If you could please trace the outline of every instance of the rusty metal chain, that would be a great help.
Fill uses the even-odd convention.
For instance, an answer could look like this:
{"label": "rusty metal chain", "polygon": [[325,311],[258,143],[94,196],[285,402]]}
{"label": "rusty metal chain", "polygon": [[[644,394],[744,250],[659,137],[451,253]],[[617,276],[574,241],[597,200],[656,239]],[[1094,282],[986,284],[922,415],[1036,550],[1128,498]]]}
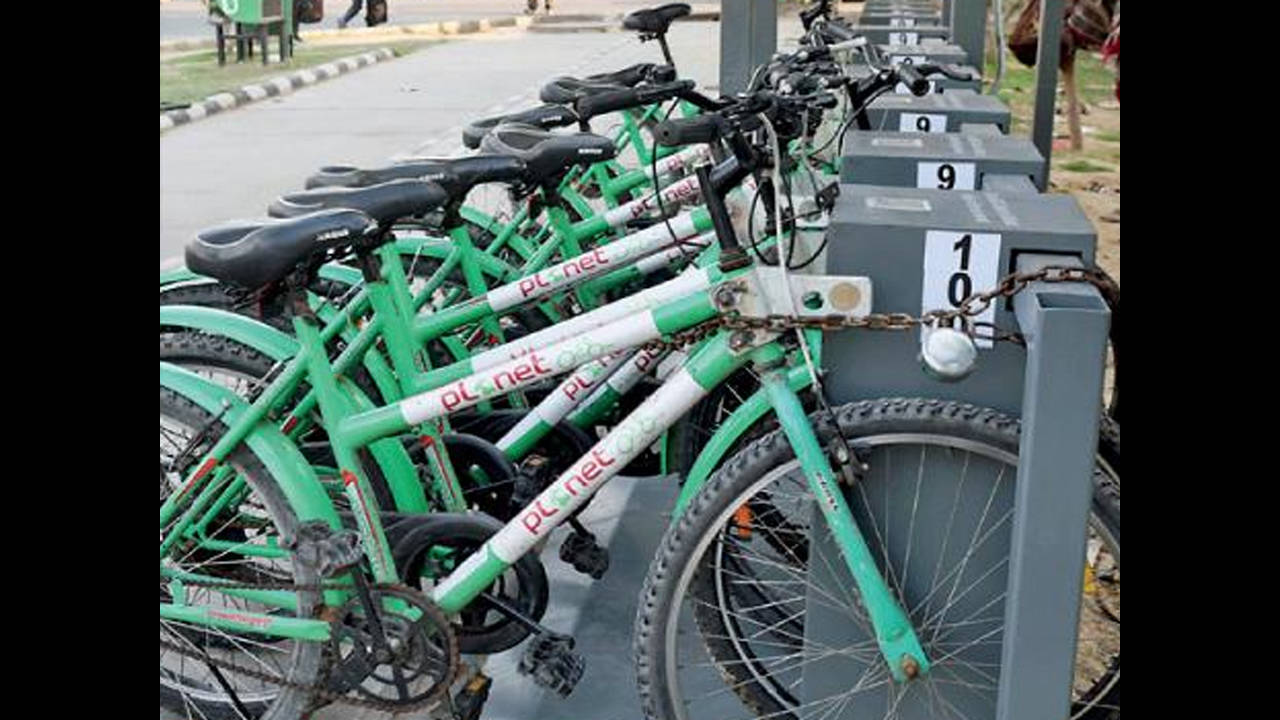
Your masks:
{"label": "rusty metal chain", "polygon": [[[333,691],[321,684],[307,684],[294,681],[264,670],[243,666],[167,640],[162,637],[160,641],[161,648],[217,667],[224,670],[267,683],[304,692],[325,703],[337,703],[394,714],[409,712],[435,704],[443,699],[455,678],[448,678],[439,682],[439,691],[414,703],[403,703],[380,701],[351,696],[345,692]],[[193,587],[214,587],[224,589],[282,589],[298,591],[321,591],[333,589],[352,589],[354,585],[347,583],[291,583],[277,582],[241,583],[214,581],[182,580],[182,585]],[[413,590],[401,584],[378,583],[370,585],[370,590],[375,592],[382,589]]]}
{"label": "rusty metal chain", "polygon": [[[1113,298],[1118,298],[1119,286],[1102,269],[1064,266],[1049,266],[1036,271],[1008,274],[989,290],[969,295],[956,308],[931,310],[916,316],[906,313],[872,313],[858,317],[836,314],[819,317],[802,318],[786,315],[772,315],[761,318],[721,315],[686,330],[646,344],[646,349],[681,348],[699,341],[721,329],[740,330],[760,329],[779,332],[797,329],[817,329],[828,331],[855,329],[882,331],[908,330],[925,325],[942,325],[953,326],[959,319],[964,331],[975,337],[1024,344],[1021,334],[1000,329],[989,323],[974,323],[973,318],[985,312],[995,300],[1013,297],[1034,282],[1056,283],[1079,282],[1094,285],[1111,304]],[[980,326],[985,332],[977,331]]]}

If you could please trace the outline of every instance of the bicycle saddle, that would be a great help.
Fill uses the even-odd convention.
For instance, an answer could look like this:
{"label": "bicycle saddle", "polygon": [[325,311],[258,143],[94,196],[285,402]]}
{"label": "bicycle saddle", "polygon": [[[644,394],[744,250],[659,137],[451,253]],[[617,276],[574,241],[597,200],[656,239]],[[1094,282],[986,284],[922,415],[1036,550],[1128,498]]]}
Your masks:
{"label": "bicycle saddle", "polygon": [[284,278],[299,264],[314,255],[350,244],[374,226],[373,218],[357,210],[329,209],[291,219],[271,220],[236,220],[200,231],[185,249],[186,266],[194,272],[245,288],[255,289]]}
{"label": "bicycle saddle", "polygon": [[617,151],[612,140],[592,133],[556,134],[528,125],[509,124],[498,126],[483,138],[481,145],[482,150],[496,154],[515,156],[523,160],[531,175],[537,182],[544,184],[576,165],[593,163],[614,158]]}
{"label": "bicycle saddle", "polygon": [[691,11],[691,5],[684,3],[669,3],[657,7],[637,10],[626,15],[623,20],[623,28],[656,35],[665,34],[674,20],[689,15]]}
{"label": "bicycle saddle", "polygon": [[548,130],[554,128],[568,126],[578,122],[578,118],[571,109],[563,106],[549,104],[518,112],[488,117],[471,123],[462,131],[463,143],[467,148],[474,149],[478,148],[484,135],[497,126],[504,123],[514,123],[525,124]]}
{"label": "bicycle saddle", "polygon": [[291,218],[330,208],[343,208],[361,211],[383,226],[403,218],[425,214],[443,205],[448,199],[447,193],[436,183],[418,179],[400,179],[360,188],[322,188],[282,194],[268,206],[268,216],[275,218]]}
{"label": "bicycle saddle", "polygon": [[633,87],[643,82],[669,82],[675,78],[675,70],[669,66],[650,63],[639,63],[615,72],[592,75],[580,79],[570,76],[560,76],[546,83],[540,90],[540,98],[544,103],[571,104],[581,97],[595,93],[612,91]]}
{"label": "bicycle saddle", "polygon": [[328,166],[307,178],[305,185],[306,189],[341,187],[356,188],[378,185],[399,179],[415,179],[428,180],[440,186],[452,201],[461,201],[474,186],[492,182],[510,183],[526,179],[528,172],[523,162],[517,157],[494,155],[481,155],[461,158],[419,158],[377,168],[363,169],[350,166]]}

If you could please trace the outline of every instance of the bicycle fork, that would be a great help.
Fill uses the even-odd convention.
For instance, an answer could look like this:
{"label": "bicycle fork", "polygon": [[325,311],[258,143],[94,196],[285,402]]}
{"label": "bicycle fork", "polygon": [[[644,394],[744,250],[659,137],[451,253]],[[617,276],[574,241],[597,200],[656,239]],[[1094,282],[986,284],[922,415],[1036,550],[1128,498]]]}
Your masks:
{"label": "bicycle fork", "polygon": [[793,449],[824,518],[832,531],[843,558],[853,577],[875,633],[880,651],[894,679],[899,682],[905,682],[928,672],[930,665],[907,615],[895,598],[875,564],[873,557],[842,493],[830,463],[795,392],[788,387],[784,368],[774,367],[761,372],[763,388]]}

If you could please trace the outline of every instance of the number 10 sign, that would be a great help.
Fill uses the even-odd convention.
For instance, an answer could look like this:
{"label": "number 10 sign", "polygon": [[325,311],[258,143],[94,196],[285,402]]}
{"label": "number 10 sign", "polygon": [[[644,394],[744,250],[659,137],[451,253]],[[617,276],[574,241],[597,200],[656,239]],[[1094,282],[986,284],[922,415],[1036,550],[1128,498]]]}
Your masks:
{"label": "number 10 sign", "polygon": [[[955,231],[928,230],[925,239],[922,300],[921,311],[956,308],[969,295],[989,289],[996,283],[1000,253],[1001,235],[997,233],[975,233]],[[994,322],[995,306],[993,302],[986,310],[973,318],[974,322]],[[981,339],[976,344],[984,348],[992,347],[992,341]]]}

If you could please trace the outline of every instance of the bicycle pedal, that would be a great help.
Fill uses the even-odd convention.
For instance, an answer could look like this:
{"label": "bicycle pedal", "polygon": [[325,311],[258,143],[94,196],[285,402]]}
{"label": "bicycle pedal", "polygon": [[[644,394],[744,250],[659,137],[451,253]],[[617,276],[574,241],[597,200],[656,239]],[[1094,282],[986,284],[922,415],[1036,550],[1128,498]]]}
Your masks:
{"label": "bicycle pedal", "polygon": [[537,684],[553,691],[562,697],[566,697],[571,693],[583,676],[585,668],[585,659],[580,655],[573,652],[575,642],[572,637],[549,633],[543,633],[532,638],[525,649],[517,669],[522,674],[528,676]]}
{"label": "bicycle pedal", "polygon": [[293,552],[299,562],[312,568],[323,578],[332,577],[359,564],[363,556],[363,552],[359,532],[347,529],[334,531],[324,521],[311,521],[300,525],[294,537],[284,539],[281,546]]}
{"label": "bicycle pedal", "polygon": [[509,502],[513,513],[517,512],[533,502],[542,491],[554,478],[550,473],[551,468],[544,458],[537,455],[528,459],[521,465],[513,479],[513,487]]}
{"label": "bicycle pedal", "polygon": [[597,580],[603,577],[609,566],[609,555],[607,549],[597,544],[593,535],[589,533],[585,534],[573,531],[565,539],[560,547],[559,556],[561,560],[571,565],[576,571],[585,574]]}
{"label": "bicycle pedal", "polygon": [[479,720],[484,706],[488,699],[492,685],[492,679],[482,673],[478,672],[453,696],[453,720]]}

